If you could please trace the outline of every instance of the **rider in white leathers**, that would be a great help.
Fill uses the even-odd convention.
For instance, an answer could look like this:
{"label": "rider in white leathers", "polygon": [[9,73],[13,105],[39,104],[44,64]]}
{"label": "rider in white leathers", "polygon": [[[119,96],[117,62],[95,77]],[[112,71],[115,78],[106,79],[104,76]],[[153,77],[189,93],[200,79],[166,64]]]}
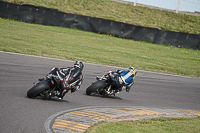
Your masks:
{"label": "rider in white leathers", "polygon": [[110,72],[110,75],[114,82],[113,81],[112,86],[114,86],[117,91],[121,91],[125,89],[126,89],[126,90],[128,93],[131,87],[134,83],[134,79],[137,73],[137,71],[134,67],[130,67],[127,71],[125,70],[117,70],[114,72]]}

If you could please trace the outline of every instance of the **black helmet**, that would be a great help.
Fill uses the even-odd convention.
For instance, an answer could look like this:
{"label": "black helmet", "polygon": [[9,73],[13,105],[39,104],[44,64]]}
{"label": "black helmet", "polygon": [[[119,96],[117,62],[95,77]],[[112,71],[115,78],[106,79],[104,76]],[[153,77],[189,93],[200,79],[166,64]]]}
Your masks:
{"label": "black helmet", "polygon": [[81,69],[81,72],[83,70],[84,66],[84,65],[82,61],[77,61],[74,63],[74,67],[79,67],[77,68]]}

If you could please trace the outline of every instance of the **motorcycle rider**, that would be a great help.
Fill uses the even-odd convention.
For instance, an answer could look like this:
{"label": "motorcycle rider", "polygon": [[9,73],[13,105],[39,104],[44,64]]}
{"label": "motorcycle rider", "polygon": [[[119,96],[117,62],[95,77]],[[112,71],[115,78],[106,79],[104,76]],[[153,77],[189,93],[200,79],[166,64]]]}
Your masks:
{"label": "motorcycle rider", "polygon": [[84,66],[83,62],[78,60],[74,63],[74,67],[60,68],[54,67],[51,71],[46,77],[47,79],[51,79],[53,75],[57,81],[56,81],[59,85],[60,83],[60,90],[59,99],[63,99],[63,98],[68,91],[71,90],[71,92],[75,92],[75,91],[79,90],[81,83],[82,85],[83,78],[84,78],[82,74],[82,69],[83,71]]}
{"label": "motorcycle rider", "polygon": [[118,92],[123,90],[126,89],[126,92],[130,92],[129,91],[131,87],[134,83],[134,79],[137,73],[137,71],[134,67],[130,67],[127,71],[123,70],[117,70],[114,72],[110,71],[109,74],[110,72],[110,76],[112,79],[112,85],[116,90]]}

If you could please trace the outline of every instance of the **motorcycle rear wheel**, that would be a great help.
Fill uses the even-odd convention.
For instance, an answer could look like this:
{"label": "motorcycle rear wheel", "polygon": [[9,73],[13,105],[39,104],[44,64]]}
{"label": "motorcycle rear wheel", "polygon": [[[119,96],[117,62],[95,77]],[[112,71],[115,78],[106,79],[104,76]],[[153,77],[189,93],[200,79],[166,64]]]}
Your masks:
{"label": "motorcycle rear wheel", "polygon": [[86,93],[87,95],[91,95],[96,94],[99,89],[107,87],[106,86],[106,81],[104,80],[100,80],[96,82],[95,82],[86,89]]}
{"label": "motorcycle rear wheel", "polygon": [[35,98],[37,96],[43,91],[50,88],[50,85],[48,81],[43,80],[43,81],[40,82],[35,85],[30,89],[27,91],[27,96],[30,98]]}

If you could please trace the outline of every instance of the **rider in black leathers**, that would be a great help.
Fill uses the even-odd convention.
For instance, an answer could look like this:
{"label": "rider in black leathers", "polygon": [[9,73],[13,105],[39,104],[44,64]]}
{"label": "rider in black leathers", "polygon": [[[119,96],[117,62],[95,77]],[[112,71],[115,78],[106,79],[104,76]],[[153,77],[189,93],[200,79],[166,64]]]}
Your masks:
{"label": "rider in black leathers", "polygon": [[60,84],[60,90],[59,99],[63,99],[64,95],[70,90],[72,91],[70,92],[74,92],[78,90],[79,90],[80,86],[82,83],[84,76],[83,78],[82,71],[84,67],[84,65],[82,61],[77,61],[74,63],[74,67],[60,68],[54,67],[51,71],[45,78],[47,79],[51,79],[53,75],[54,76],[58,77],[55,79],[59,79],[57,81],[58,84]]}

